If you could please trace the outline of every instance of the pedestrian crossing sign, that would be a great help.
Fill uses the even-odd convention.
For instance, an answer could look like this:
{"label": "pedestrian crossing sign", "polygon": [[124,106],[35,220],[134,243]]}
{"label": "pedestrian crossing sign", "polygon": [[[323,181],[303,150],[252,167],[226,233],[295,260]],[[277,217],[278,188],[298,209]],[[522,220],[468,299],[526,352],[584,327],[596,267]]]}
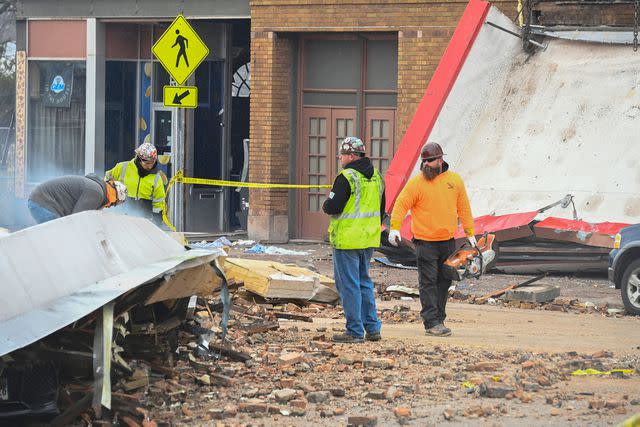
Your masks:
{"label": "pedestrian crossing sign", "polygon": [[184,17],[183,15],[178,15],[171,24],[154,44],[152,48],[152,52],[161,63],[178,85],[182,85],[209,54],[209,49]]}

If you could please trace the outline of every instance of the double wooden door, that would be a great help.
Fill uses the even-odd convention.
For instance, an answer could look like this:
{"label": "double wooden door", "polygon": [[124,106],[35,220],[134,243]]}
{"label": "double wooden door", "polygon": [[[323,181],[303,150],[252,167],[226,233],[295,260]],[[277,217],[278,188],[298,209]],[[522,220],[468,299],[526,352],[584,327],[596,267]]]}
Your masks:
{"label": "double wooden door", "polygon": [[[360,136],[356,124],[356,108],[326,108],[304,107],[302,115],[302,134],[300,139],[298,163],[298,182],[304,184],[332,184],[335,177],[341,169],[338,158],[338,148],[343,139],[348,136]],[[370,109],[365,111],[365,136],[364,141],[367,147],[367,153],[376,168],[384,175],[395,150],[393,138],[395,110]],[[322,210],[322,206],[329,194],[330,189],[322,189],[300,190],[297,205],[297,237],[312,239],[325,239],[330,218]]]}

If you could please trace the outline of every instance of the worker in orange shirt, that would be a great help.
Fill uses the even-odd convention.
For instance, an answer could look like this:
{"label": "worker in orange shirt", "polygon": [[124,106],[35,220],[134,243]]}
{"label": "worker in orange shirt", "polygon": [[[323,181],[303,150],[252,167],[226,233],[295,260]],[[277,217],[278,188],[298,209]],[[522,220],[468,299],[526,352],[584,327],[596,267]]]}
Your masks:
{"label": "worker in orange shirt", "polygon": [[411,211],[411,231],[414,237],[419,278],[419,292],[422,309],[421,314],[427,335],[440,336],[451,336],[451,330],[444,325],[446,314],[445,309],[451,280],[445,277],[442,265],[455,250],[455,241],[453,237],[460,220],[471,246],[476,246],[473,217],[463,180],[459,175],[449,170],[449,166],[443,159],[444,154],[440,145],[434,142],[428,142],[421,151],[421,173],[410,179],[397,198],[391,216],[391,228],[388,239],[390,244],[396,247],[401,240],[400,229],[405,216]]}

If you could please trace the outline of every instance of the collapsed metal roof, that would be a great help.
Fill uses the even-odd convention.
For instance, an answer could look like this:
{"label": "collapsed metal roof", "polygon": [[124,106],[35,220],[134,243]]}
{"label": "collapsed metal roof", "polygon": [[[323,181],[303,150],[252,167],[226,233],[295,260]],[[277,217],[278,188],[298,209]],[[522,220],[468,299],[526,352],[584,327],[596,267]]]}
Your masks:
{"label": "collapsed metal roof", "polygon": [[[496,8],[481,0],[471,0],[447,49],[392,163],[386,176],[389,207],[408,178],[418,172],[419,150],[427,139],[441,143],[446,154],[445,159],[465,180],[474,216],[510,214],[537,210],[571,194],[579,217],[588,222],[614,221],[624,223],[635,223],[640,215],[640,176],[637,165],[640,161],[640,151],[635,149],[640,111],[639,79],[640,58],[629,46],[554,39],[545,40],[548,49],[529,54],[522,51],[522,40],[486,23],[493,23],[517,33],[520,29]],[[573,219],[573,210],[557,206],[546,211],[545,215]]]}
{"label": "collapsed metal roof", "polygon": [[89,211],[65,217],[0,237],[0,351],[0,356],[30,344],[72,323],[136,287],[177,271],[211,262],[223,252],[214,250],[187,250],[179,243],[146,219]]}

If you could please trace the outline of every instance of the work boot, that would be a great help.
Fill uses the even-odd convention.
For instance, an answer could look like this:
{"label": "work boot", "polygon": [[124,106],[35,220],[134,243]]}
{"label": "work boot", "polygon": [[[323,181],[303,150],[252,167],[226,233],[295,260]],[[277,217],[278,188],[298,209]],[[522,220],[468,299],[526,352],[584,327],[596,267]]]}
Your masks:
{"label": "work boot", "polygon": [[332,337],[332,341],[334,342],[341,343],[363,343],[364,339],[363,338],[355,337],[346,333],[341,333],[343,334],[337,334]]}
{"label": "work boot", "polygon": [[370,341],[380,341],[381,339],[381,335],[378,331],[378,333],[370,333],[372,334],[367,333],[365,336],[365,340]]}
{"label": "work boot", "polygon": [[439,336],[447,336],[451,335],[451,330],[447,328],[442,324],[438,324],[430,328],[425,331],[426,335]]}

